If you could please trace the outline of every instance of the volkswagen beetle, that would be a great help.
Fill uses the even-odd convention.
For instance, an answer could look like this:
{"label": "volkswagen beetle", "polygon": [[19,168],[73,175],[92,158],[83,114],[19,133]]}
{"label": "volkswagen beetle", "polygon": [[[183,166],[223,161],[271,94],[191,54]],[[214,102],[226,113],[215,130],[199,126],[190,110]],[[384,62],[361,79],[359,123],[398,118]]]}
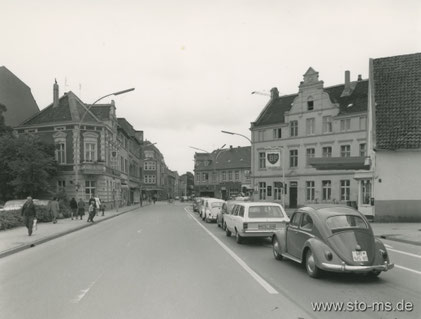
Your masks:
{"label": "volkswagen beetle", "polygon": [[299,263],[304,264],[308,275],[312,277],[320,277],[321,271],[362,273],[372,276],[377,276],[382,272],[393,268],[394,264],[390,263],[389,257],[385,246],[379,239],[375,238],[371,227],[365,216],[351,207],[336,205],[312,205],[297,209],[291,217],[290,222],[285,228],[277,231],[272,237],[273,254],[276,259],[281,260],[285,257]]}

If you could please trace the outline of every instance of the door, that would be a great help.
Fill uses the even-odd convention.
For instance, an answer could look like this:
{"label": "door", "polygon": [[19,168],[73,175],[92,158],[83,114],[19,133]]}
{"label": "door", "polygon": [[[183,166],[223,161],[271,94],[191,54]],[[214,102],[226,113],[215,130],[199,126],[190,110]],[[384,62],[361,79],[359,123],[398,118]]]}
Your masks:
{"label": "door", "polygon": [[299,258],[301,258],[300,254],[300,249],[298,246],[299,228],[301,217],[301,212],[297,212],[292,215],[291,221],[287,228],[286,241],[286,252],[294,257]]}
{"label": "door", "polygon": [[290,182],[289,199],[289,207],[292,208],[296,208],[297,206],[297,185],[298,187],[297,182]]}

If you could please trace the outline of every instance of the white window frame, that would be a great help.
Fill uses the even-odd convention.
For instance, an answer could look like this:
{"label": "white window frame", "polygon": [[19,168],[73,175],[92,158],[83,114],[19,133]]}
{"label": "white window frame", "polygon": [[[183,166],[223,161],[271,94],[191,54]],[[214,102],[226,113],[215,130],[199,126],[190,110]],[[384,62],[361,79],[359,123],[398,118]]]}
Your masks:
{"label": "white window frame", "polygon": [[322,200],[325,201],[329,201],[331,200],[332,192],[332,184],[331,180],[323,180],[322,183]]}
{"label": "white window frame", "polygon": [[350,180],[340,180],[340,195],[341,201],[349,201],[350,199]]}
{"label": "white window frame", "polygon": [[310,118],[306,119],[306,135],[314,135],[315,133],[315,118]]}
{"label": "white window frame", "polygon": [[323,121],[322,125],[323,133],[331,133],[333,131],[333,127],[332,116],[323,116],[322,122]]}
{"label": "white window frame", "polygon": [[306,200],[309,201],[314,201],[315,197],[315,181],[306,181]]}

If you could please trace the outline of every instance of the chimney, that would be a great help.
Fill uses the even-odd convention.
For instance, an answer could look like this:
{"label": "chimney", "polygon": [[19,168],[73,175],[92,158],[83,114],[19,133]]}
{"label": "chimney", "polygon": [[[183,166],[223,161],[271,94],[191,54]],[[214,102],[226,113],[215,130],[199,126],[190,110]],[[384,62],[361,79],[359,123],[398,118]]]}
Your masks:
{"label": "chimney", "polygon": [[53,88],[53,107],[57,107],[59,104],[59,87],[55,78],[55,82]]}
{"label": "chimney", "polygon": [[279,97],[279,92],[277,88],[275,87],[270,90],[271,94],[271,99],[274,99]]}
{"label": "chimney", "polygon": [[362,76],[360,73],[358,76],[358,80],[357,78],[358,81],[362,81]]}
{"label": "chimney", "polygon": [[350,86],[350,72],[351,71],[347,70],[345,72],[345,88],[344,88],[345,90],[349,90]]}

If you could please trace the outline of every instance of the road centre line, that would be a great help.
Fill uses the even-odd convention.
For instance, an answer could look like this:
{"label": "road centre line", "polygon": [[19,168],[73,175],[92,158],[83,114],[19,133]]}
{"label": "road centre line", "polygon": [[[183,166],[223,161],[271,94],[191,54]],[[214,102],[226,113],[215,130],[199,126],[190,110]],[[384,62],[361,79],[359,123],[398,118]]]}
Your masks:
{"label": "road centre line", "polygon": [[421,275],[421,271],[417,271],[409,268],[394,264],[396,265],[393,267],[409,271],[415,273],[419,275]]}
{"label": "road centre line", "polygon": [[388,248],[389,251],[391,251],[406,255],[417,258],[421,258],[421,255],[418,255],[410,253],[404,251],[396,250],[397,249]]}
{"label": "road centre line", "polygon": [[70,301],[73,303],[79,303],[86,295],[90,290],[102,276],[104,274],[101,274],[97,279],[90,283],[90,285],[85,289],[80,290],[80,291],[79,295],[75,298]]}
{"label": "road centre line", "polygon": [[205,227],[186,209],[185,210],[188,214],[192,216],[193,220],[209,234],[227,253],[238,263],[243,267],[243,269],[251,275],[269,294],[279,294],[277,290],[276,290],[267,282],[253,270],[238,256],[220,240]]}

